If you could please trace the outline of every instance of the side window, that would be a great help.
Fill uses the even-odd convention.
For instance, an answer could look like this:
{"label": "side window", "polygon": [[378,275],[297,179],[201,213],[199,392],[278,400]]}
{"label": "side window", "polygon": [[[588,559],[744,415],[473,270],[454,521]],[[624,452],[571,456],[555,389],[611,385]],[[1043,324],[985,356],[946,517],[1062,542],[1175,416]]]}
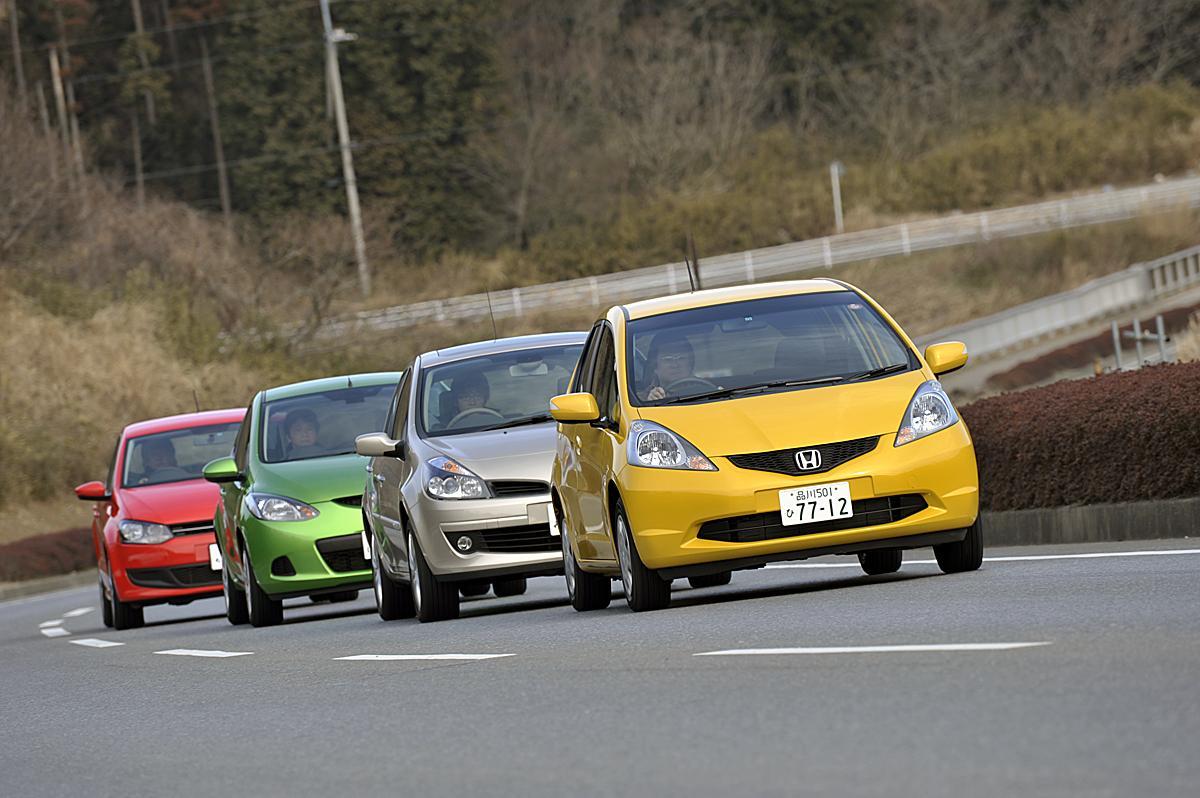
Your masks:
{"label": "side window", "polygon": [[387,430],[389,437],[396,439],[401,439],[405,427],[411,394],[411,387],[413,380],[409,378],[412,373],[411,367],[403,376],[397,392],[397,401],[391,413],[391,422]]}
{"label": "side window", "polygon": [[596,354],[594,360],[594,367],[590,384],[590,391],[595,397],[603,419],[616,420],[618,414],[617,389],[615,367],[615,348],[611,331],[605,327],[600,330],[596,345]]}
{"label": "side window", "polygon": [[232,455],[238,468],[239,472],[245,473],[248,466],[248,448],[254,403],[253,399],[247,409],[234,442]]}
{"label": "side window", "polygon": [[591,383],[592,366],[594,361],[597,349],[597,343],[603,322],[597,322],[584,345],[571,387],[571,392],[579,392],[588,390]]}

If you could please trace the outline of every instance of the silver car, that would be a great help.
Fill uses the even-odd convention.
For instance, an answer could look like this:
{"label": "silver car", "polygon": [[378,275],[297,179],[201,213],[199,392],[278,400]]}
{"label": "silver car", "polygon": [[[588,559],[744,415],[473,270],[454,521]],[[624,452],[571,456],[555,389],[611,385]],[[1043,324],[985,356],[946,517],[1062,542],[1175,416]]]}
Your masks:
{"label": "silver car", "polygon": [[416,616],[424,622],[458,617],[461,596],[480,596],[492,589],[499,597],[524,593],[528,577],[562,575],[561,541],[550,505],[549,479],[556,441],[556,425],[548,413],[549,399],[565,391],[587,335],[581,332],[526,336],[469,344],[418,355],[397,388],[384,430],[358,437],[357,453],[371,457],[363,499],[363,553],[372,560],[378,612],[386,620]]}

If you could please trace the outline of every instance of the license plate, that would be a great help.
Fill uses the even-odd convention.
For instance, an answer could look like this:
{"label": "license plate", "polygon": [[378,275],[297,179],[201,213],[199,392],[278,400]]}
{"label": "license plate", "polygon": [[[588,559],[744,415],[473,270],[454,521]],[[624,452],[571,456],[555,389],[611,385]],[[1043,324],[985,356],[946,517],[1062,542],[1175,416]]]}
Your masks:
{"label": "license plate", "polygon": [[781,490],[779,495],[782,520],[784,526],[798,525],[847,518],[853,516],[849,482],[838,482]]}
{"label": "license plate", "polygon": [[223,560],[218,543],[209,544],[208,550],[209,552],[209,562],[211,570],[220,571],[223,569]]}

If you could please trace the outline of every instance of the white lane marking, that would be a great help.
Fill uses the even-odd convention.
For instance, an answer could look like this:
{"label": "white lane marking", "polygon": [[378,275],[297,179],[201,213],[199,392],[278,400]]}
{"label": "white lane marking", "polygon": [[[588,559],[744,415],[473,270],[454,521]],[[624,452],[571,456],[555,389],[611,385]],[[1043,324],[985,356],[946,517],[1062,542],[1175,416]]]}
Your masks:
{"label": "white lane marking", "polygon": [[[985,557],[983,562],[1011,562],[1057,560],[1113,558],[1122,557],[1193,555],[1200,554],[1200,549],[1183,549],[1181,550],[1147,550],[1123,552],[1099,552],[1068,554],[1036,555],[1020,555],[993,557]],[[859,568],[857,561],[849,563],[777,563],[764,566],[768,569],[841,568]],[[906,560],[904,564],[936,564],[935,558],[925,560]]]}
{"label": "white lane marking", "polygon": [[103,648],[120,646],[125,645],[124,643],[99,639],[93,638],[85,638],[83,639],[75,639],[67,642],[78,645],[95,648]]}
{"label": "white lane marking", "polygon": [[43,622],[39,624],[39,628],[46,629],[44,628],[56,627],[60,626],[64,623],[63,619],[52,620]]}
{"label": "white lane marking", "polygon": [[58,637],[67,636],[71,633],[64,628],[58,627],[53,627],[40,629],[40,630],[43,635],[47,637]]}
{"label": "white lane marking", "polygon": [[94,607],[83,607],[71,610],[63,614],[63,618],[71,618],[78,617],[91,612],[94,611]]}
{"label": "white lane marking", "polygon": [[234,652],[217,650],[175,649],[155,651],[155,654],[196,657],[217,658],[222,658],[243,656],[252,654],[255,652]]}
{"label": "white lane marking", "polygon": [[516,654],[504,654],[361,654],[334,658],[335,660],[356,661],[471,661],[510,657]]}
{"label": "white lane marking", "polygon": [[692,656],[788,655],[797,654],[841,654],[866,653],[954,652],[1001,651],[1050,645],[1049,641],[1037,642],[980,643],[864,646],[838,647],[815,647],[735,649],[697,653]]}

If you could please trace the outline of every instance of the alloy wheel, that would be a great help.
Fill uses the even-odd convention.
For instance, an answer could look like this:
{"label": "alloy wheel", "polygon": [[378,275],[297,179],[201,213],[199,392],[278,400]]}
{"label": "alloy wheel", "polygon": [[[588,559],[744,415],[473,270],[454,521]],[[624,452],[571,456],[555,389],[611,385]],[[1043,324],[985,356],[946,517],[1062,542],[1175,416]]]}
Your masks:
{"label": "alloy wheel", "polygon": [[574,598],[576,589],[574,569],[574,559],[569,540],[567,538],[566,534],[562,531],[560,522],[560,540],[563,554],[564,572],[569,598]]}
{"label": "alloy wheel", "polygon": [[371,558],[373,573],[373,588],[378,609],[383,607],[383,590],[381,570],[381,564],[377,552],[378,545],[371,546]]}
{"label": "alloy wheel", "polygon": [[420,613],[422,601],[420,575],[415,556],[415,541],[412,535],[410,534],[407,541],[407,560],[409,572],[411,590],[413,594],[414,604],[417,613]]}
{"label": "alloy wheel", "polygon": [[618,556],[620,567],[622,584],[627,597],[631,595],[633,582],[631,542],[623,514],[618,514],[616,521]]}

